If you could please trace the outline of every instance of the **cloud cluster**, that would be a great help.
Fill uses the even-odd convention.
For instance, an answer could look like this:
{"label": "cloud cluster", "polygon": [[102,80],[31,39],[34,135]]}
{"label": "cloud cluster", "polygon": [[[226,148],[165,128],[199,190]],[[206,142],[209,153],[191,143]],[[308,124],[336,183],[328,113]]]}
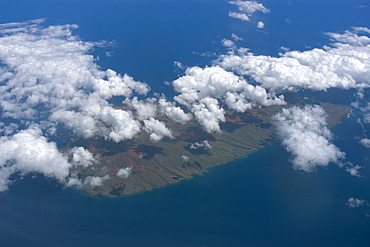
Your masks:
{"label": "cloud cluster", "polygon": [[93,56],[87,54],[95,44],[81,41],[76,37],[72,35],[72,29],[77,28],[77,25],[52,26],[45,28],[32,25],[32,29],[24,32],[13,32],[0,38],[0,59],[4,66],[0,79],[3,83],[0,88],[1,97],[0,104],[3,116],[15,119],[29,119],[33,121],[42,120],[57,123],[62,123],[82,137],[102,136],[117,141],[129,139],[136,135],[140,130],[140,123],[133,118],[131,113],[116,109],[109,105],[107,100],[115,96],[129,97],[135,92],[139,94],[145,94],[150,90],[146,84],[135,81],[127,75],[122,76],[111,70],[101,71],[95,63]]}
{"label": "cloud cluster", "polygon": [[[243,12],[242,13],[238,12],[229,12],[229,16],[233,18],[236,18],[245,21],[251,21],[250,18],[254,13],[259,11],[264,13],[268,13],[269,11],[270,10],[263,6],[263,4],[259,3],[256,1],[244,1],[238,0],[236,1],[231,1],[228,3],[238,6],[239,11]],[[258,28],[262,28],[264,27],[264,23],[260,21],[256,24]]]}
{"label": "cloud cluster", "polygon": [[265,89],[259,86],[254,86],[250,84],[244,79],[218,66],[204,68],[196,67],[190,67],[185,71],[185,75],[172,82],[175,91],[180,94],[174,97],[174,100],[181,104],[188,107],[200,124],[209,132],[220,131],[219,122],[225,121],[224,112],[222,105],[226,105],[229,109],[244,112],[248,109],[255,107],[286,104],[282,95],[278,97],[272,93],[267,93]]}
{"label": "cloud cluster", "polygon": [[26,130],[22,130],[11,136],[0,136],[0,191],[8,190],[8,185],[12,182],[10,178],[13,174],[19,173],[23,176],[29,173],[40,173],[48,177],[55,178],[61,182],[66,182],[70,176],[70,169],[74,166],[88,166],[93,164],[96,160],[90,152],[81,147],[77,147],[70,150],[68,154],[61,154],[54,142],[49,142],[42,134],[41,129],[36,126],[32,126]]}
{"label": "cloud cluster", "polygon": [[[369,30],[366,28],[354,28],[350,31],[347,31],[342,34],[330,33],[325,33],[331,38],[333,42],[330,46],[326,46],[320,49],[318,48],[301,52],[299,51],[290,51],[286,52],[279,57],[275,57],[262,55],[255,55],[251,53],[231,54],[222,55],[216,64],[228,70],[234,71],[238,74],[251,77],[264,88],[276,91],[295,91],[301,89],[322,90],[326,90],[330,88],[339,88],[344,89],[369,87],[370,83],[370,45]],[[358,34],[363,32],[363,36]]]}
{"label": "cloud cluster", "polygon": [[152,118],[151,118],[147,120],[144,120],[145,130],[150,133],[150,140],[154,141],[152,142],[157,142],[161,140],[164,136],[166,136],[170,138],[173,138],[172,133],[172,131],[167,128],[164,123],[156,119]]}
{"label": "cloud cluster", "polygon": [[[184,124],[194,118],[209,132],[221,132],[219,122],[225,121],[225,109],[244,112],[250,108],[285,104],[283,94],[278,97],[275,93],[302,89],[325,90],[333,87],[346,89],[370,87],[370,29],[359,26],[343,33],[326,33],[332,41],[332,45],[305,51],[287,51],[279,57],[253,55],[245,48],[239,48],[235,54],[235,42],[241,39],[235,34],[231,35],[234,41],[225,39],[221,43],[231,51],[214,62],[214,66],[202,68],[196,66],[187,68],[184,75],[172,82],[176,95],[173,102],[167,100],[164,95],[157,98],[145,98],[151,88],[145,83],[136,81],[128,75],[122,75],[110,69],[103,71],[96,65],[94,57],[88,53],[96,46],[102,46],[105,42],[84,42],[72,33],[78,25],[66,25],[42,27],[43,19],[28,22],[0,24],[0,113],[4,122],[0,122],[0,191],[7,189],[13,175],[37,172],[56,179],[68,185],[80,186],[87,185],[96,186],[102,184],[110,176],[80,178],[70,170],[77,166],[88,167],[97,161],[90,152],[81,147],[75,147],[62,154],[50,140],[62,127],[71,131],[78,137],[86,138],[99,137],[118,142],[133,138],[143,130],[149,132],[150,140],[156,142],[164,138],[173,138],[171,131],[158,116],[165,116],[173,122]],[[324,111],[319,107],[308,106],[302,109],[296,107],[284,110],[274,117],[279,132],[287,149],[294,154],[293,163],[298,170],[311,171],[317,166],[325,166],[330,162],[338,163],[345,156],[330,141],[332,137],[326,126]],[[231,1],[242,13],[230,12],[230,16],[246,20],[256,11],[269,12],[263,5],[254,1]],[[115,97],[121,97],[126,107],[115,107],[108,101]],[[119,171],[117,176],[127,179],[132,169],[128,167]],[[363,108],[366,123],[370,123],[370,106]],[[347,169],[352,174],[356,175],[359,167],[353,166]],[[192,146],[209,148],[207,143],[199,143]],[[360,142],[366,147],[370,145],[367,138]],[[246,77],[252,77],[254,84],[248,83]],[[265,24],[258,22],[256,27],[263,28]],[[177,62],[178,67],[184,66]]]}
{"label": "cloud cluster", "polygon": [[239,0],[235,1],[231,1],[228,3],[238,6],[240,11],[244,12],[249,15],[251,15],[258,11],[260,11],[264,13],[268,13],[269,11],[265,6],[264,8],[263,4],[259,3],[256,1],[244,1]]}
{"label": "cloud cluster", "polygon": [[347,205],[352,208],[362,207],[365,206],[369,206],[369,202],[365,200],[359,199],[357,199],[353,197],[352,197],[350,198],[349,198],[346,204]]}
{"label": "cloud cluster", "polygon": [[[165,97],[140,99],[135,95],[145,95],[151,90],[147,84],[136,81],[126,74],[121,75],[110,69],[103,71],[95,63],[94,57],[88,54],[93,47],[104,43],[83,42],[72,32],[78,25],[65,25],[44,27],[40,25],[43,19],[21,23],[4,24],[0,26],[0,59],[1,63],[0,76],[0,106],[2,117],[8,119],[7,124],[0,123],[0,131],[3,136],[0,141],[0,145],[7,146],[7,156],[3,156],[0,164],[2,175],[2,189],[6,188],[10,175],[18,172],[25,174],[32,172],[40,172],[71,185],[80,186],[87,184],[95,186],[104,182],[104,178],[86,178],[82,180],[75,174],[69,174],[73,166],[88,166],[96,162],[92,154],[80,147],[76,147],[64,154],[59,152],[54,143],[48,141],[49,137],[58,133],[61,127],[70,130],[79,137],[85,138],[100,137],[117,142],[133,138],[145,129],[150,135],[150,140],[156,142],[165,137],[173,138],[171,130],[166,127],[165,123],[155,118],[161,114],[178,123],[184,123],[194,118],[209,131],[220,131],[218,121],[225,121],[223,103],[233,110],[244,111],[250,107],[284,103],[283,98],[267,93],[262,88],[249,85],[245,80],[219,67],[202,68],[194,67],[186,70],[186,75],[172,82],[178,94],[175,98],[181,107],[172,102],[167,101]],[[60,165],[38,160],[33,165],[16,154],[29,154],[34,153],[36,158],[38,150],[54,150],[47,153]],[[120,96],[129,109],[115,107],[108,102],[111,98]],[[128,170],[121,170],[123,177],[129,174]],[[30,145],[22,145],[25,138]],[[17,151],[21,145],[25,149],[21,152]],[[42,157],[48,160],[48,155]]]}
{"label": "cloud cluster", "polygon": [[[73,166],[90,166],[96,161],[91,153],[81,147],[75,147],[65,153],[60,153],[55,143],[48,141],[48,135],[56,135],[61,126],[70,129],[78,136],[85,138],[98,136],[117,142],[132,138],[141,131],[144,125],[141,121],[154,115],[153,108],[150,104],[142,104],[134,95],[146,95],[150,89],[147,84],[136,81],[128,75],[121,75],[110,69],[103,71],[95,64],[94,57],[88,54],[94,46],[104,44],[100,43],[84,42],[71,33],[78,26],[74,25],[67,25],[44,27],[40,26],[43,19],[28,22],[4,24],[0,25],[0,59],[1,63],[0,74],[0,106],[2,119],[7,118],[6,123],[0,123],[0,132],[2,136],[0,140],[1,151],[0,168],[0,190],[7,189],[12,174],[19,173],[23,175],[34,172],[41,173],[49,177],[53,177],[69,185],[89,184],[95,186],[104,182],[107,178],[90,177],[82,181],[69,172]],[[135,112],[119,109],[109,104],[108,100],[116,96],[120,96],[131,100],[130,104]],[[170,135],[162,129],[160,124],[148,127],[146,123],[145,128],[161,132],[157,136]],[[169,105],[166,112],[179,111],[175,106]]]}
{"label": "cloud cluster", "polygon": [[311,172],[318,166],[326,166],[331,162],[336,163],[340,165],[340,160],[344,158],[345,154],[338,149],[335,145],[330,142],[332,138],[332,134],[326,126],[326,112],[319,106],[305,106],[304,108],[294,107],[288,109],[284,109],[279,113],[273,117],[279,135],[282,139],[283,144],[287,150],[292,153],[293,157],[292,163],[295,169]]}

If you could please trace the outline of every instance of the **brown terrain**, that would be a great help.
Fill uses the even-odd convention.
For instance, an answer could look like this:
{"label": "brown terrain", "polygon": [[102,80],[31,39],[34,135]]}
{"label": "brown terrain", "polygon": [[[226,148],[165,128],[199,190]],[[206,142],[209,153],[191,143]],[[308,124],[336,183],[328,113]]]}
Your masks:
{"label": "brown terrain", "polygon": [[[222,133],[207,133],[195,122],[189,122],[183,125],[170,123],[167,125],[173,132],[174,139],[165,138],[157,143],[150,142],[148,133],[143,132],[133,140],[117,143],[100,139],[84,140],[70,143],[66,146],[83,146],[99,158],[99,163],[86,168],[79,168],[78,173],[81,179],[88,176],[98,176],[102,177],[108,174],[110,178],[104,181],[103,185],[92,187],[85,184],[81,189],[92,195],[115,197],[137,193],[151,190],[181,181],[206,172],[208,168],[227,163],[240,157],[245,156],[256,150],[269,144],[276,139],[275,127],[270,121],[271,116],[279,112],[283,107],[278,106],[250,110],[245,113],[226,112],[226,122],[220,123]],[[350,114],[350,107],[325,103],[320,103],[328,114],[328,126],[330,127],[339,123]],[[119,170],[128,167],[132,167],[131,174],[126,178],[121,178],[116,175]],[[308,102],[297,102],[300,104]],[[169,121],[163,118],[162,121]],[[205,145],[207,142],[210,146]]]}

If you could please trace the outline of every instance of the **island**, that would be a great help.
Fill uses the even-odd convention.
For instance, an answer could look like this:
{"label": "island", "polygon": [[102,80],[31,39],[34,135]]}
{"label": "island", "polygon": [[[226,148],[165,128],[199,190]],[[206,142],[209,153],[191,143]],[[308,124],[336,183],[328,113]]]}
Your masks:
{"label": "island", "polygon": [[[66,147],[81,146],[87,149],[98,158],[98,162],[91,166],[86,167],[78,166],[75,171],[81,179],[89,176],[94,177],[98,176],[106,178],[101,186],[93,186],[86,184],[79,188],[91,195],[98,196],[118,197],[148,191],[191,178],[195,175],[200,175],[206,172],[211,167],[227,163],[238,158],[243,157],[269,144],[277,139],[275,127],[271,121],[271,117],[281,111],[281,109],[291,107],[295,105],[318,104],[327,112],[328,116],[327,122],[329,127],[338,124],[350,114],[351,108],[347,106],[317,102],[304,97],[292,99],[286,106],[275,106],[252,109],[244,113],[239,113],[226,111],[226,121],[220,123],[222,133],[207,133],[196,121],[191,121],[184,124],[175,124],[164,117],[160,119],[173,131],[174,138],[165,138],[157,143],[149,141],[149,134],[143,131],[134,139],[117,143],[101,139],[81,139],[67,142]],[[119,176],[118,172],[123,169],[127,170],[127,176]]]}

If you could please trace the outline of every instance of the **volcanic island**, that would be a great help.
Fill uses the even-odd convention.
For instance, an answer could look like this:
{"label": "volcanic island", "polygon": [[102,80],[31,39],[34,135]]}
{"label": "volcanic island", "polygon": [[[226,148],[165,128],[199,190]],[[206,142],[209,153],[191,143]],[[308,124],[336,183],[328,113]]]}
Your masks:
{"label": "volcanic island", "polygon": [[[320,105],[328,115],[327,122],[329,128],[338,124],[352,113],[350,107],[341,105],[317,102],[307,98],[303,97],[293,100],[284,106],[272,106],[248,110],[244,113],[240,113],[225,111],[226,121],[220,123],[222,133],[208,133],[195,121],[191,121],[184,124],[176,124],[164,117],[160,118],[172,132],[174,138],[165,138],[158,142],[149,142],[149,134],[143,131],[134,139],[116,143],[112,141],[101,139],[78,139],[77,141],[72,138],[67,142],[66,147],[81,146],[88,149],[99,161],[88,167],[77,167],[75,171],[81,179],[98,176],[106,178],[101,186],[93,186],[89,184],[85,184],[78,188],[93,196],[118,197],[148,191],[191,178],[195,175],[200,175],[206,172],[208,168],[227,163],[238,158],[243,157],[277,140],[276,129],[272,122],[271,117],[279,112],[284,108],[288,108],[295,105],[302,106],[309,104]],[[116,176],[121,169],[129,169],[130,173],[128,176]]]}

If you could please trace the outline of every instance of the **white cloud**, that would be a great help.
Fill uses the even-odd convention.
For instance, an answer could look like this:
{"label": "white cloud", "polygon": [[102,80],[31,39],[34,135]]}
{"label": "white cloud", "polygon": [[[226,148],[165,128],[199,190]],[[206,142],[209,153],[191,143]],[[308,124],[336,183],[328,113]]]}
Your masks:
{"label": "white cloud", "polygon": [[[0,88],[1,97],[0,106],[3,111],[3,116],[18,119],[29,119],[31,123],[47,119],[56,123],[62,123],[82,137],[102,136],[117,141],[132,138],[139,131],[140,125],[134,121],[131,113],[112,108],[106,100],[116,96],[130,97],[134,92],[138,94],[145,94],[150,90],[146,84],[135,81],[130,77],[126,75],[121,76],[112,70],[101,71],[94,62],[94,58],[87,54],[96,43],[83,42],[71,33],[73,29],[78,27],[74,25],[52,26],[43,28],[33,23],[32,28],[14,32],[9,31],[7,35],[0,38],[0,58],[2,63],[6,65],[1,72],[0,78],[3,83]],[[127,125],[119,121],[126,120]]]}
{"label": "white cloud", "polygon": [[257,28],[263,29],[265,25],[262,21],[258,21],[260,22],[257,22]]}
{"label": "white cloud", "polygon": [[357,166],[350,165],[350,166],[346,168],[346,171],[352,176],[361,177],[361,175],[359,171],[360,168],[361,170],[361,166],[355,165]]}
{"label": "white cloud", "polygon": [[94,89],[97,94],[104,99],[109,99],[115,96],[121,96],[130,97],[135,90],[138,94],[146,95],[150,89],[147,84],[135,81],[133,78],[127,75],[121,76],[114,71],[109,69],[104,73],[106,74],[100,73],[105,76],[106,76],[106,80],[97,78],[94,82]]}
{"label": "white cloud", "polygon": [[213,147],[209,144],[208,140],[204,140],[201,142],[195,142],[191,144],[190,149],[194,149],[203,148],[210,149]]}
{"label": "white cloud", "polygon": [[360,199],[357,199],[352,197],[350,198],[349,198],[346,204],[347,205],[352,208],[363,207],[363,206],[367,206],[369,205],[368,201]]}
{"label": "white cloud", "polygon": [[370,38],[365,35],[358,35],[357,32],[362,31],[367,31],[362,28],[355,28],[351,31],[347,31],[343,34],[339,34],[327,33],[335,42],[330,47],[326,46],[321,49],[317,48],[303,52],[297,51],[290,51],[285,53],[280,57],[275,57],[260,55],[255,55],[251,53],[238,55],[234,54],[229,54],[221,56],[217,64],[225,69],[232,70],[241,75],[246,75],[251,77],[263,87],[272,90],[283,90],[294,91],[302,88],[316,90],[326,90],[333,87],[345,89],[369,87],[370,83]]}
{"label": "white cloud", "polygon": [[360,140],[360,143],[366,148],[370,148],[370,139],[366,138],[364,138]]}
{"label": "white cloud", "polygon": [[10,137],[6,136],[0,136],[0,191],[6,190],[11,182],[9,179],[12,174],[19,172],[23,175],[30,173],[41,173],[48,177],[52,177],[57,179],[60,181],[64,181],[69,174],[69,170],[72,166],[68,161],[67,157],[61,154],[58,150],[56,144],[52,142],[48,142],[46,138],[42,136],[41,130],[35,126],[33,128],[22,130]]}
{"label": "white cloud", "polygon": [[242,91],[247,84],[247,82],[230,72],[228,72],[223,69],[219,67],[208,67],[204,68],[196,67],[191,67],[186,70],[185,75],[179,78],[173,82],[173,86],[175,91],[180,93],[180,95],[176,96],[175,100],[182,104],[187,105],[191,104],[207,96],[214,97],[222,97],[228,90],[235,91]]}
{"label": "white cloud", "polygon": [[370,33],[368,28],[362,27],[355,27],[354,26],[353,31],[346,30],[343,34],[335,33],[330,33],[332,32],[325,33],[333,40],[331,41],[338,42],[348,44],[355,46],[365,46],[369,44],[370,44],[370,38],[364,35],[360,36],[356,33],[359,32]]}
{"label": "white cloud", "polygon": [[101,119],[109,128],[103,127],[104,136],[116,142],[119,142],[127,139],[131,139],[138,134],[141,130],[141,126],[139,122],[133,119],[131,112],[121,110],[117,109],[113,109],[108,107],[102,109],[100,116]]}
{"label": "white cloud", "polygon": [[181,157],[184,162],[185,160],[185,162],[189,160],[189,157],[188,157],[184,155],[181,156]]}
{"label": "white cloud", "polygon": [[193,104],[191,109],[196,119],[204,128],[207,132],[220,132],[221,130],[219,125],[219,121],[223,122],[225,121],[224,112],[224,108],[220,107],[217,100],[213,98],[209,97],[205,97],[200,100],[199,103],[195,103]]}
{"label": "white cloud", "polygon": [[179,78],[173,82],[173,84],[175,91],[181,93],[175,97],[175,100],[182,104],[189,106],[191,104],[207,97],[221,99],[225,97],[227,93],[237,93],[239,96],[247,101],[251,101],[255,106],[264,105],[282,104],[282,98],[278,98],[273,94],[269,94],[260,86],[255,87],[247,83],[247,81],[217,66],[203,68],[195,67],[187,68],[185,76]]}
{"label": "white cloud", "polygon": [[244,40],[244,39],[233,33],[232,32],[232,37],[235,41]]}
{"label": "white cloud", "polygon": [[[80,186],[84,184],[94,186],[101,185],[110,176],[98,177],[88,177],[81,181],[70,169],[74,166],[89,166],[96,162],[92,154],[81,147],[76,147],[65,154],[60,153],[55,144],[44,137],[44,133],[57,134],[61,124],[82,138],[101,137],[118,142],[133,138],[143,129],[150,133],[151,141],[158,141],[165,137],[173,138],[172,133],[164,123],[154,118],[158,114],[164,114],[173,122],[184,123],[193,117],[209,132],[221,132],[219,122],[225,121],[223,105],[240,112],[256,107],[285,104],[284,98],[275,96],[274,90],[296,90],[300,88],[308,88],[316,90],[325,90],[331,87],[347,88],[356,87],[367,87],[370,83],[370,47],[369,28],[355,28],[342,34],[327,33],[334,42],[332,46],[303,52],[289,51],[280,57],[256,56],[250,53],[244,48],[238,49],[239,56],[231,52],[221,57],[216,66],[203,68],[195,67],[186,68],[185,75],[172,82],[174,89],[179,94],[173,98],[182,106],[177,106],[175,102],[169,102],[164,98],[139,100],[135,95],[146,95],[150,89],[147,84],[136,81],[126,74],[121,75],[110,69],[103,71],[96,65],[94,57],[87,53],[94,47],[101,44],[82,41],[71,33],[78,25],[51,26],[44,28],[39,25],[43,20],[36,20],[31,22],[0,24],[0,59],[2,67],[0,70],[0,107],[3,117],[7,117],[14,122],[8,124],[0,123],[0,156],[0,190],[8,189],[10,175],[17,173],[25,174],[37,172],[56,179],[69,185]],[[310,171],[316,166],[324,166],[331,162],[338,162],[345,155],[329,142],[331,135],[325,126],[324,116],[316,106],[303,109],[293,108],[276,115],[279,131],[288,150],[293,152],[295,168]],[[254,1],[231,1],[244,12],[231,14],[249,20],[249,16],[258,11],[269,12],[264,6]],[[129,110],[117,109],[107,101],[116,96],[122,96],[126,104],[133,109]],[[251,77],[261,85],[251,85],[243,78],[226,69]],[[352,175],[358,175],[358,166],[346,168]],[[125,167],[118,176],[125,177],[131,170]],[[234,42],[230,40],[223,40],[224,45],[234,48]],[[297,120],[297,114],[313,121],[305,123],[305,118]],[[241,39],[233,34],[234,41]],[[300,129],[300,124],[309,129]],[[358,32],[363,32],[367,34],[362,36]]]}
{"label": "white cloud", "polygon": [[129,175],[130,175],[132,170],[132,166],[124,168],[120,169],[117,173],[117,176],[121,178],[127,179]]}
{"label": "white cloud", "polygon": [[150,135],[150,140],[154,142],[158,142],[159,141],[165,136],[170,137],[168,138],[173,138],[172,133],[172,131],[167,128],[164,123],[156,119],[152,118],[149,119],[144,121],[145,128],[148,133],[152,133]]}
{"label": "white cloud", "polygon": [[174,102],[169,102],[163,97],[161,98],[160,98],[158,102],[160,107],[160,111],[164,114],[171,120],[177,123],[181,123],[183,124],[186,122],[191,120],[192,119],[192,115],[188,113],[185,113],[184,110],[177,106],[176,106]]}
{"label": "white cloud", "polygon": [[[0,106],[2,117],[8,117],[9,124],[0,123],[0,131],[3,136],[0,139],[0,190],[6,190],[11,183],[10,178],[11,174],[19,173],[23,175],[30,173],[41,173],[46,176],[55,178],[69,186],[81,186],[85,183],[95,187],[110,177],[91,177],[81,181],[70,169],[76,166],[90,166],[97,161],[90,152],[81,147],[75,147],[63,154],[58,150],[55,143],[51,142],[44,136],[44,132],[50,135],[57,134],[61,124],[70,129],[78,136],[86,138],[100,136],[117,142],[132,138],[141,131],[142,124],[135,118],[141,119],[153,115],[135,106],[139,116],[134,116],[132,112],[114,108],[106,101],[115,96],[132,97],[136,94],[145,95],[150,89],[147,84],[135,81],[128,75],[121,75],[110,69],[103,71],[95,64],[94,57],[88,54],[92,47],[103,43],[83,42],[71,33],[78,25],[70,25],[52,26],[44,28],[39,25],[43,20],[36,20],[28,22],[4,24],[0,24],[0,59],[1,63],[0,74]],[[135,97],[132,102],[140,104]]]}
{"label": "white cloud", "polygon": [[331,161],[340,165],[340,160],[344,158],[345,154],[338,149],[334,144],[329,142],[332,138],[332,134],[326,126],[326,113],[320,106],[307,106],[302,109],[298,107],[293,107],[288,109],[284,109],[272,118],[275,122],[279,135],[282,139],[283,144],[287,150],[292,153],[293,157],[292,163],[295,169],[311,172],[318,166],[327,166]]}
{"label": "white cloud", "polygon": [[176,66],[178,68],[183,70],[184,68],[185,70],[185,67],[182,63],[178,61],[174,61],[174,66]]}
{"label": "white cloud", "polygon": [[79,179],[77,174],[76,173],[72,173],[68,179],[67,178],[66,186],[70,187],[74,187],[81,188],[83,186],[83,182]]}
{"label": "white cloud", "polygon": [[144,101],[140,100],[139,101],[137,97],[135,97],[131,100],[127,99],[123,102],[130,106],[134,109],[136,110],[136,117],[140,120],[149,119],[147,118],[155,117],[157,112],[156,99],[150,98],[149,98]]}
{"label": "white cloud", "polygon": [[95,158],[94,158],[92,153],[82,147],[75,147],[70,150],[70,154],[72,154],[72,160],[73,164],[85,166],[86,167],[91,165],[98,162],[97,161]]}
{"label": "white cloud", "polygon": [[245,13],[229,12],[229,16],[233,18],[234,18],[246,21],[250,21],[250,19]]}
{"label": "white cloud", "polygon": [[231,1],[228,3],[238,6],[240,11],[244,12],[248,15],[250,16],[251,15],[258,11],[260,11],[264,13],[268,13],[269,11],[267,8],[262,5],[264,4],[259,3],[256,1],[242,1],[239,0],[235,1]]}
{"label": "white cloud", "polygon": [[209,132],[220,132],[218,121],[225,121],[224,116],[224,109],[220,106],[220,102],[225,103],[231,109],[243,112],[254,107],[285,104],[283,96],[276,97],[275,94],[267,93],[266,90],[259,86],[252,86],[244,79],[217,66],[203,68],[197,67],[191,67],[186,70],[184,75],[173,82],[174,91],[181,93],[173,98],[178,102],[186,106],[194,115],[197,121]]}
{"label": "white cloud", "polygon": [[21,131],[11,136],[0,136],[0,191],[7,190],[9,185],[12,183],[10,176],[19,173],[23,176],[34,173],[40,173],[48,177],[54,178],[68,186],[81,186],[81,181],[71,171],[73,167],[82,166],[84,167],[89,166],[97,162],[97,161],[89,151],[81,147],[75,147],[68,151],[64,154],[60,152],[54,142],[49,142],[42,134],[41,129],[36,126],[32,126],[29,128]]}
{"label": "white cloud", "polygon": [[234,46],[234,42],[231,40],[225,39],[224,38],[221,42],[223,46],[230,48]]}

